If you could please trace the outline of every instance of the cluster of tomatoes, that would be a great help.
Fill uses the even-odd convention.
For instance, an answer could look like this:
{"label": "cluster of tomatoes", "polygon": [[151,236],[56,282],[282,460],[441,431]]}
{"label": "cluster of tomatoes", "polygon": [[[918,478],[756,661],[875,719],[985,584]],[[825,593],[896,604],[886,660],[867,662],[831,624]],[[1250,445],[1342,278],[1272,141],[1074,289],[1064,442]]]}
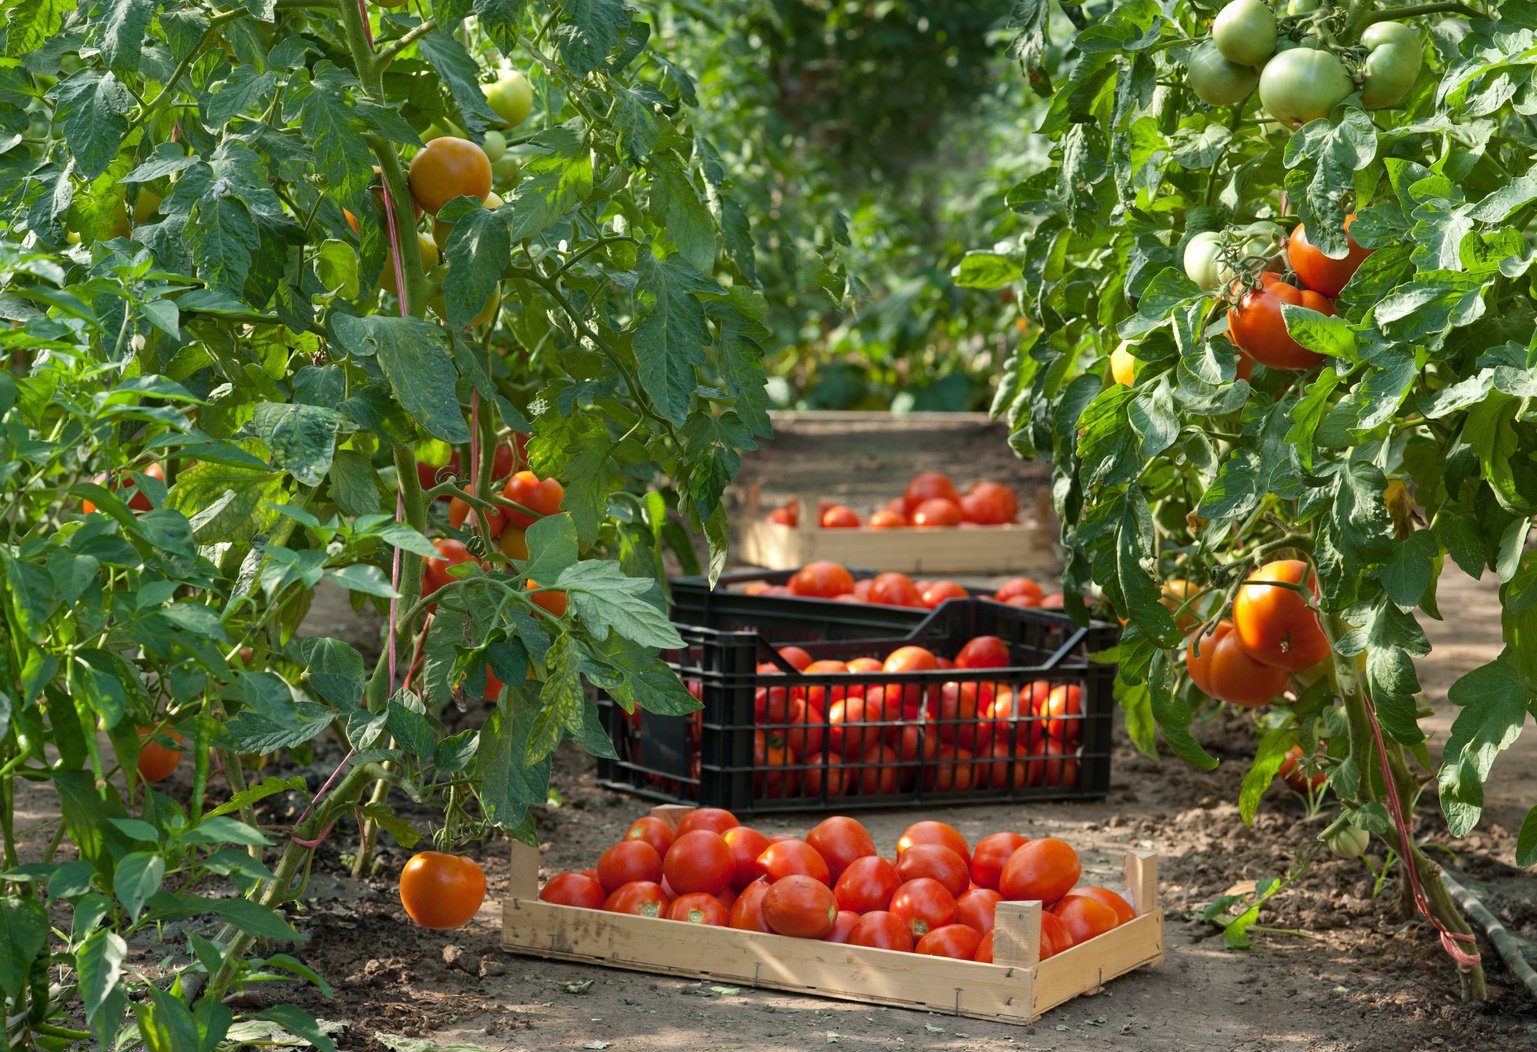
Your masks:
{"label": "cluster of tomatoes", "polygon": [[[473,507],[460,497],[439,497],[448,502],[448,524],[456,530],[467,527],[481,536],[487,546],[495,545],[508,559],[527,559],[529,555],[524,532],[540,518],[558,513],[564,498],[564,488],[557,479],[543,479],[520,465],[526,464],[527,436],[519,434],[498,446],[493,454],[492,490],[498,500],[489,501],[490,507]],[[438,555],[424,560],[422,595],[429,596],[456,578],[449,569],[461,563],[478,562],[485,569],[488,563],[478,560],[463,541],[449,537],[433,541]],[[530,581],[531,601],[557,618],[566,613],[565,593],[539,587]],[[418,461],[418,478],[425,490],[435,486],[440,470],[455,474],[461,470],[457,451],[444,466],[436,466]]]}
{"label": "cluster of tomatoes", "polygon": [[[824,501],[819,508],[819,525],[823,528],[858,528],[864,525],[871,529],[968,527],[1012,524],[1018,519],[1018,499],[1011,488],[998,482],[986,481],[975,484],[963,495],[948,476],[937,472],[924,472],[914,477],[901,495],[870,515],[867,522],[862,522],[858,513],[847,505]],[[799,525],[799,502],[793,500],[767,514],[768,521],[794,527]]]}
{"label": "cluster of tomatoes", "polygon": [[855,819],[836,815],[821,822],[802,838],[764,835],[721,809],[700,809],[684,814],[675,828],[658,817],[640,818],[588,871],[559,873],[540,890],[540,900],[555,904],[981,962],[992,963],[996,906],[1003,901],[1040,901],[1043,906],[1039,956],[1043,960],[1134,919],[1136,913],[1125,897],[1105,887],[1079,886],[1081,867],[1076,850],[1058,838],[1029,839],[1015,832],[997,832],[979,839],[974,850],[955,828],[934,820],[912,824],[895,844],[895,858],[882,858],[868,830]]}
{"label": "cluster of tomatoes", "polygon": [[1186,61],[1192,88],[1202,100],[1212,105],[1238,106],[1257,88],[1262,106],[1270,116],[1290,129],[1327,116],[1359,87],[1361,104],[1368,109],[1395,106],[1416,82],[1423,62],[1422,42],[1412,27],[1384,19],[1368,26],[1360,35],[1358,47],[1344,47],[1335,39],[1329,13],[1317,0],[1288,0],[1286,18],[1280,21],[1264,0],[1230,0],[1215,17],[1210,38],[1195,46]]}
{"label": "cluster of tomatoes", "polygon": [[[920,783],[925,792],[966,792],[974,789],[1073,788],[1078,784],[1085,701],[1080,684],[983,678],[975,672],[1007,669],[1013,664],[1007,643],[999,636],[985,635],[968,640],[951,661],[919,646],[902,646],[882,659],[816,660],[801,647],[785,646],[776,653],[795,673],[795,682],[776,687],[771,680],[788,674],[779,662],[760,662],[754,700],[754,791],[759,799],[877,796],[912,792]],[[694,775],[698,777],[703,713],[694,713],[688,736]],[[952,670],[972,673],[963,680],[946,681],[912,674]],[[859,676],[863,682],[839,682],[844,677]],[[689,683],[690,692],[701,693],[698,682]],[[864,677],[891,676],[872,683]]]}
{"label": "cluster of tomatoes", "polygon": [[[950,599],[972,598],[972,592],[953,580],[917,581],[901,572],[886,572],[873,577],[856,579],[851,571],[836,562],[821,560],[806,564],[794,573],[783,586],[755,580],[742,587],[748,595],[825,599],[844,602],[931,609]],[[1039,584],[1027,578],[1017,577],[1007,581],[994,591],[992,598],[1008,605],[1023,607],[1058,608],[1062,606],[1062,593],[1047,594]]]}

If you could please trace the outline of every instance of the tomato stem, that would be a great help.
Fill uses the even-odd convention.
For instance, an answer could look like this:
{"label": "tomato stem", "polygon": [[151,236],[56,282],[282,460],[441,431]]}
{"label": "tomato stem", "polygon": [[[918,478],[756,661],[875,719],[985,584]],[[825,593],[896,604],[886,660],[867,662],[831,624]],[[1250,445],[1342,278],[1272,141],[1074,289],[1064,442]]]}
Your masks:
{"label": "tomato stem", "polygon": [[375,59],[376,66],[381,73],[394,58],[421,38],[438,28],[436,19],[429,19],[414,27],[401,37],[393,41],[377,52]]}
{"label": "tomato stem", "polygon": [[1464,4],[1452,2],[1437,2],[1404,7],[1383,9],[1369,13],[1361,21],[1360,28],[1384,21],[1398,21],[1420,16],[1435,14],[1454,14],[1469,18],[1484,18],[1483,13]]}

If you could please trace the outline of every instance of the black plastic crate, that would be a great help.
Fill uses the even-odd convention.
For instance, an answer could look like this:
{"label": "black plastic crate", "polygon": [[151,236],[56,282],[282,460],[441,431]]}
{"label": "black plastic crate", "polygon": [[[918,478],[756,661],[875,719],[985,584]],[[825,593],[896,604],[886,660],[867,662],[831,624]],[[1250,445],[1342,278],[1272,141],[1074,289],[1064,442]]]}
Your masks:
{"label": "black plastic crate", "polygon": [[[672,620],[677,624],[711,628],[721,631],[754,631],[775,644],[903,637],[918,629],[932,615],[932,610],[813,598],[752,595],[739,590],[748,583],[785,585],[797,570],[757,570],[722,574],[714,590],[703,575],[672,579]],[[877,576],[875,570],[849,569],[856,580]],[[976,598],[991,595],[991,590],[967,588]]]}
{"label": "black plastic crate", "polygon": [[[1109,791],[1115,664],[1090,661],[1090,655],[1115,645],[1119,631],[1101,623],[1083,629],[1057,610],[1008,606],[988,600],[951,600],[932,612],[914,629],[897,637],[795,642],[816,659],[882,659],[901,646],[921,646],[940,657],[952,657],[969,639],[996,634],[1008,644],[1012,664],[1005,669],[801,674],[775,650],[788,644],[757,633],[678,625],[688,648],[664,655],[704,708],[690,717],[669,717],[641,711],[629,715],[602,694],[597,705],[618,759],[599,759],[599,778],[605,785],[663,801],[722,807],[740,814],[764,811],[841,810],[1025,800],[1101,798]],[[1053,697],[1057,690],[1070,711],[1038,713],[1025,699]],[[1013,698],[1015,715],[989,708],[1007,696]],[[820,702],[820,714],[805,707]]]}

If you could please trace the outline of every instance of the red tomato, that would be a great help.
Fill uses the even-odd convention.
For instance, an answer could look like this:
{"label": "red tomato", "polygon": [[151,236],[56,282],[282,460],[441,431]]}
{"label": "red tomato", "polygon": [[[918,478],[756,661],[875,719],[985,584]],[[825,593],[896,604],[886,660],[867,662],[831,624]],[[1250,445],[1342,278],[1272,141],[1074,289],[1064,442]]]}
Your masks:
{"label": "red tomato", "polygon": [[657,918],[664,917],[668,904],[668,897],[659,883],[648,881],[633,881],[620,886],[609,894],[602,907],[605,911]]}
{"label": "red tomato", "polygon": [[1039,947],[1039,959],[1043,960],[1069,949],[1074,945],[1072,935],[1055,914],[1043,911],[1041,918],[1041,934]]}
{"label": "red tomato", "polygon": [[1042,729],[1047,736],[1066,744],[1075,744],[1080,740],[1083,723],[1082,712],[1082,688],[1077,685],[1060,685],[1053,688],[1036,713],[1042,720]]}
{"label": "red tomato", "polygon": [[606,850],[600,857],[598,864],[598,879],[605,891],[611,893],[622,885],[636,881],[660,883],[663,878],[662,858],[652,845],[643,840],[626,839]]}
{"label": "red tomato", "polygon": [[833,816],[822,821],[807,834],[805,842],[825,860],[832,878],[836,880],[850,864],[861,858],[876,856],[876,847],[867,829],[855,819],[843,816]]}
{"label": "red tomato", "polygon": [[940,751],[940,742],[932,727],[917,723],[907,723],[901,727],[896,747],[902,765],[899,771],[899,784],[904,790],[910,788],[920,770],[927,772],[938,762]]}
{"label": "red tomato", "polygon": [[955,896],[963,895],[969,886],[970,878],[968,862],[951,848],[938,843],[914,843],[899,854],[896,870],[903,883],[924,877],[936,880]]}
{"label": "red tomato", "polygon": [[995,497],[973,492],[960,497],[959,505],[963,522],[975,525],[1002,525],[1006,522],[1004,507]]}
{"label": "red tomato", "polygon": [[1329,656],[1330,647],[1316,612],[1310,607],[1306,595],[1289,586],[1305,585],[1309,596],[1317,595],[1317,580],[1304,561],[1287,559],[1268,562],[1251,574],[1240,586],[1233,605],[1233,622],[1239,642],[1247,653],[1258,661],[1295,671],[1311,668]]}
{"label": "red tomato", "polygon": [[994,929],[996,904],[1003,899],[997,891],[986,888],[973,888],[956,897],[956,922],[973,928],[984,936]]}
{"label": "red tomato", "polygon": [[995,593],[994,597],[997,601],[1006,602],[1017,596],[1031,599],[1034,605],[1039,605],[1044,596],[1044,592],[1038,584],[1027,578],[1018,577],[1006,581]]}
{"label": "red tomato", "polygon": [[1123,896],[1107,888],[1096,886],[1076,887],[1066,898],[1080,896],[1093,899],[1108,907],[1116,914],[1117,924],[1126,923],[1135,919],[1136,915],[1132,906]]}
{"label": "red tomato", "polygon": [[594,909],[602,909],[607,896],[597,880],[582,873],[564,872],[552,877],[539,892],[539,900],[553,904]]}
{"label": "red tomato", "polygon": [[1079,765],[1075,749],[1049,738],[1036,740],[1030,747],[1029,774],[1029,784],[1033,786],[1060,787],[1071,788],[1077,785]]}
{"label": "red tomato", "polygon": [[903,497],[903,510],[910,515],[922,503],[931,499],[945,499],[956,503],[959,499],[959,494],[951,480],[943,474],[936,472],[926,472],[915,476],[906,488]]}
{"label": "red tomato", "polygon": [[533,472],[525,470],[514,473],[508,480],[503,490],[504,499],[527,510],[507,509],[507,521],[515,527],[526,529],[540,518],[555,514],[559,511],[564,495],[563,485],[555,479],[540,480]]}
{"label": "red tomato", "polygon": [[872,581],[865,601],[875,604],[908,607],[919,607],[923,605],[921,594],[915,583],[905,574],[892,572],[879,574]]}
{"label": "red tomato", "polygon": [[[878,672],[882,670],[882,662],[874,658],[862,657],[851,660],[848,664],[849,672],[863,674],[867,673]],[[863,697],[867,692],[868,688],[864,685],[850,685],[847,689],[847,697]]]}
{"label": "red tomato", "polygon": [[963,517],[961,508],[957,502],[949,499],[930,499],[922,502],[913,509],[910,516],[911,525],[920,528],[941,528],[960,526]]}
{"label": "red tomato", "polygon": [[814,660],[808,652],[799,646],[784,646],[778,650],[778,654],[794,668],[798,671],[804,672],[812,665]]}
{"label": "red tomato", "polygon": [[1004,865],[1013,852],[1026,843],[1028,838],[1014,832],[998,832],[981,838],[977,843],[971,856],[970,869],[972,882],[985,889],[997,890],[1001,873]]}
{"label": "red tomato", "polygon": [[650,844],[660,856],[664,858],[676,835],[671,826],[661,819],[654,816],[644,816],[631,824],[624,835],[624,840],[641,840]]}
{"label": "red tomato", "polygon": [[679,836],[698,829],[703,829],[722,834],[740,824],[735,816],[727,810],[716,808],[697,808],[682,815],[676,826],[675,834]]}
{"label": "red tomato", "polygon": [[[819,684],[815,684],[805,688],[805,696],[820,711],[825,711],[829,703],[829,697],[833,701],[844,700],[848,696],[846,687],[841,684],[836,684],[830,687]],[[849,671],[847,663],[838,660],[824,659],[815,661],[802,671],[809,676],[846,675]]]}
{"label": "red tomato", "polygon": [[828,561],[816,561],[805,566],[790,578],[788,587],[793,595],[814,598],[831,598],[854,590],[853,576],[841,565]]}
{"label": "red tomato", "polygon": [[822,513],[820,517],[820,525],[824,528],[858,528],[860,524],[859,516],[850,508],[844,505],[834,505]]}
{"label": "red tomato", "polygon": [[1293,745],[1288,751],[1277,773],[1296,792],[1305,794],[1311,791],[1316,791],[1327,783],[1327,775],[1322,769],[1310,774],[1306,770],[1315,764],[1308,761],[1300,745]]}
{"label": "red tomato", "polygon": [[968,683],[961,684],[952,682],[943,685],[937,695],[930,693],[926,705],[926,718],[934,724],[941,742],[957,745],[969,751],[986,749],[993,737],[994,727],[992,720],[983,717],[983,710],[991,705],[991,684],[982,684]]}
{"label": "red tomato", "polygon": [[1280,695],[1289,680],[1289,671],[1285,668],[1264,663],[1251,656],[1241,643],[1230,621],[1221,621],[1210,631],[1195,638],[1186,648],[1186,666],[1193,682],[1211,697],[1247,708],[1254,708],[1268,703]]}
{"label": "red tomato", "polygon": [[981,932],[963,924],[951,924],[931,931],[918,940],[915,949],[917,953],[968,961],[974,959],[982,938]]}
{"label": "red tomato", "polygon": [[763,914],[763,899],[770,887],[766,879],[754,880],[741,890],[728,915],[728,926],[735,929],[765,932],[772,932]]}
{"label": "red tomato", "polygon": [[912,953],[914,942],[910,928],[902,919],[885,910],[877,910],[861,916],[850,933],[849,944]]}
{"label": "red tomato", "polygon": [[1267,271],[1259,275],[1260,287],[1243,293],[1229,312],[1229,336],[1238,347],[1254,360],[1275,369],[1296,370],[1307,369],[1323,361],[1323,357],[1301,346],[1288,334],[1281,308],[1285,304],[1298,305],[1328,315],[1336,314],[1332,300],[1309,290],[1301,290],[1284,282],[1279,274]]}
{"label": "red tomato", "polygon": [[778,731],[771,735],[762,730],[754,733],[754,791],[756,795],[772,799],[781,799],[796,795],[800,786],[800,772],[792,766],[797,760]]}
{"label": "red tomato", "polygon": [[909,825],[899,839],[897,845],[898,858],[912,846],[923,843],[938,844],[949,848],[969,863],[972,855],[968,842],[951,826],[943,822],[932,820],[923,820]]}
{"label": "red tomato", "polygon": [[771,843],[759,857],[759,863],[770,881],[775,882],[789,875],[807,875],[830,887],[832,882],[831,872],[827,862],[814,848],[804,841],[795,838]]}
{"label": "red tomato", "polygon": [[732,886],[739,891],[765,874],[757,859],[770,846],[767,837],[751,827],[735,826],[721,835],[731,850],[735,864]]}
{"label": "red tomato", "polygon": [[980,963],[993,963],[994,932],[990,931],[983,934],[973,960]]}
{"label": "red tomato", "polygon": [[[909,645],[897,649],[887,656],[882,669],[887,672],[901,673],[938,670],[938,662],[933,653],[923,647]],[[923,685],[918,683],[903,684],[895,683],[886,685],[887,696],[900,699],[905,704],[917,705],[921,700],[924,692]]]}
{"label": "red tomato", "polygon": [[779,507],[771,510],[766,517],[767,521],[793,528],[798,526],[798,512],[790,507]]}
{"label": "red tomato", "polygon": [[840,908],[858,913],[866,913],[886,909],[893,895],[902,882],[892,862],[872,855],[856,859],[838,877],[834,890]]}
{"label": "red tomato", "polygon": [[1043,838],[1029,841],[1012,853],[1001,871],[998,889],[1006,900],[1038,900],[1048,907],[1066,895],[1078,881],[1081,869],[1077,853],[1071,846],[1056,838]]}
{"label": "red tomato", "polygon": [[985,669],[1010,667],[1011,657],[1007,643],[1000,637],[993,635],[976,636],[967,642],[956,655],[955,662],[957,669]]}
{"label": "red tomato", "polygon": [[474,561],[474,557],[462,542],[449,538],[443,538],[433,542],[440,556],[434,558],[428,558],[424,560],[423,596],[428,596],[457,578],[449,575],[447,571],[451,566]]}
{"label": "red tomato", "polygon": [[886,529],[906,527],[909,523],[905,514],[901,511],[889,509],[880,509],[873,513],[868,520],[868,526],[872,529]]}
{"label": "red tomato", "polygon": [[850,775],[840,756],[832,753],[819,752],[805,757],[803,762],[808,766],[803,773],[803,786],[805,795],[815,798],[840,796],[846,793],[849,787]]}
{"label": "red tomato", "polygon": [[1119,922],[1116,912],[1109,906],[1095,899],[1081,896],[1067,896],[1053,906],[1051,912],[1055,914],[1072,937],[1073,945],[1078,945],[1115,927]]}
{"label": "red tomato", "polygon": [[[470,505],[461,498],[452,497],[450,501],[449,516],[449,524],[456,529],[462,528],[467,520],[471,521],[476,532],[481,532],[481,521],[478,513],[472,516]],[[506,515],[504,509],[496,508],[487,511],[486,515],[490,530],[487,536],[494,539],[500,535],[506,523]]]}
{"label": "red tomato", "polygon": [[921,601],[923,606],[931,609],[950,599],[964,599],[969,598],[969,594],[964,587],[951,580],[941,580],[930,583],[921,590]]}
{"label": "red tomato", "polygon": [[955,916],[955,899],[948,889],[932,878],[921,878],[902,884],[893,894],[889,910],[907,926],[916,940],[932,931],[953,923]]}
{"label": "red tomato", "polygon": [[823,710],[819,703],[813,700],[792,699],[789,703],[787,726],[783,733],[791,754],[798,760],[821,753],[824,749],[828,726]]}
{"label": "red tomato", "polygon": [[1374,250],[1362,248],[1349,234],[1348,230],[1356,215],[1352,213],[1346,216],[1344,223],[1347,233],[1348,250],[1346,257],[1338,259],[1327,256],[1308,241],[1304,226],[1300,224],[1293,230],[1288,243],[1288,259],[1298,278],[1306,288],[1327,297],[1337,297],[1364,260]]}
{"label": "red tomato", "polygon": [[874,745],[859,758],[859,791],[865,795],[883,795],[893,793],[897,790],[900,758],[895,749],[887,745]]}
{"label": "red tomato", "polygon": [[924,773],[924,790],[943,792],[964,792],[971,789],[976,782],[978,772],[974,756],[969,750],[955,746],[943,746],[939,763]]}
{"label": "red tomato", "polygon": [[829,725],[827,747],[847,758],[858,758],[894,733],[893,728],[878,725],[895,720],[901,715],[887,703],[884,687],[869,687],[863,696],[835,702],[828,711],[827,720]]}
{"label": "red tomato", "polygon": [[977,767],[977,783],[999,789],[1020,789],[1028,784],[1030,766],[1029,759],[1030,744],[1027,740],[1028,735],[1022,726],[1017,744],[1011,746],[1006,737],[995,738],[988,750],[981,754]]}
{"label": "red tomato", "polygon": [[732,850],[720,834],[706,830],[693,830],[676,837],[663,859],[663,873],[668,883],[679,894],[702,893],[714,895],[729,887],[736,874],[736,863]]}
{"label": "red tomato", "polygon": [[1012,523],[1017,520],[1019,508],[1017,496],[1011,488],[1003,484],[994,482],[979,482],[972,487],[968,495],[977,498],[982,498],[996,504],[1002,513],[1001,523]]}
{"label": "red tomato", "polygon": [[726,926],[729,915],[728,908],[721,901],[711,894],[697,892],[682,895],[673,901],[666,911],[666,919],[710,926]]}
{"label": "red tomato", "polygon": [[763,897],[762,905],[763,915],[770,929],[779,934],[799,938],[822,939],[833,931],[838,913],[838,905],[829,886],[816,878],[800,874],[792,874],[774,880]]}
{"label": "red tomato", "polygon": [[836,916],[833,929],[828,935],[824,937],[824,941],[841,944],[848,944],[853,930],[860,918],[859,914],[845,910],[840,909]]}

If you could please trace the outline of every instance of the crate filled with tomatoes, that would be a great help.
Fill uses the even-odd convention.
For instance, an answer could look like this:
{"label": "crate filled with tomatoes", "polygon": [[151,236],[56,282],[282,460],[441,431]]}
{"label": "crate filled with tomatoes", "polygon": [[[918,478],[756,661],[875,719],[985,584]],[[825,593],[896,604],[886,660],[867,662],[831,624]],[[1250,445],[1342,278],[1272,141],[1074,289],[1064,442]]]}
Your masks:
{"label": "crate filled with tomatoes", "polygon": [[1021,1023],[1031,1022],[1056,1005],[1100,988],[1107,980],[1163,959],[1163,918],[1157,902],[1155,857],[1128,852],[1119,874],[1092,879],[1074,846],[1056,838],[999,830],[971,844],[951,825],[930,819],[911,824],[885,853],[862,823],[844,814],[824,819],[801,836],[763,834],[723,809],[662,807],[636,822],[586,870],[556,873],[540,886],[538,850],[515,843],[501,944],[511,952]]}
{"label": "crate filled with tomatoes", "polygon": [[902,492],[878,507],[862,510],[834,501],[795,497],[778,507],[763,510],[756,491],[748,491],[746,518],[740,529],[740,554],[746,562],[775,569],[794,568],[813,561],[859,562],[912,573],[1009,572],[1053,566],[1057,560],[1053,547],[1055,528],[1047,490],[1038,488],[1029,508],[1024,510],[1014,489],[997,481],[976,481],[964,494],[947,474],[926,471],[913,478]]}
{"label": "crate filled with tomatoes", "polygon": [[626,710],[601,695],[597,705],[615,754],[598,762],[603,784],[663,801],[729,808],[736,812],[887,808],[942,801],[949,804],[1102,797],[1109,788],[1115,665],[1093,657],[1116,644],[1117,632],[1109,625],[1078,626],[1058,610],[972,598],[947,600],[901,637],[782,643],[752,628],[732,631],[678,624],[687,647],[664,655],[702,708],[687,717]]}

